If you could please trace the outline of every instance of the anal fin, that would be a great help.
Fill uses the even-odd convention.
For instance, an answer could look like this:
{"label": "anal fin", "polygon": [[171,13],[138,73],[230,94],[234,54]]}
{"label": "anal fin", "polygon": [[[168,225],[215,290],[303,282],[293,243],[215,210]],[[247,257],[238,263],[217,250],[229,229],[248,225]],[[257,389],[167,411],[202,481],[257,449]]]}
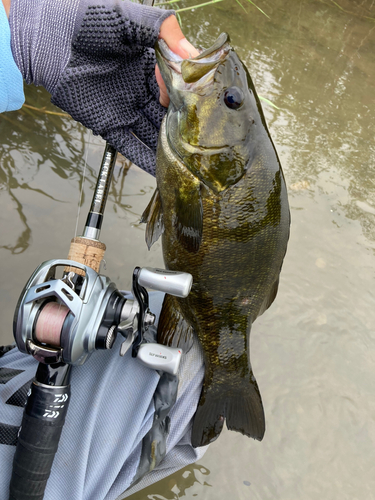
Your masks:
{"label": "anal fin", "polygon": [[173,347],[181,348],[185,353],[189,351],[193,344],[195,335],[193,327],[186,321],[181,311],[176,297],[166,294],[164,300],[159,320],[157,336],[159,343]]}
{"label": "anal fin", "polygon": [[269,293],[265,298],[262,304],[258,314],[258,317],[264,313],[271,305],[275,299],[278,291],[279,281],[279,277],[278,277],[272,286]]}

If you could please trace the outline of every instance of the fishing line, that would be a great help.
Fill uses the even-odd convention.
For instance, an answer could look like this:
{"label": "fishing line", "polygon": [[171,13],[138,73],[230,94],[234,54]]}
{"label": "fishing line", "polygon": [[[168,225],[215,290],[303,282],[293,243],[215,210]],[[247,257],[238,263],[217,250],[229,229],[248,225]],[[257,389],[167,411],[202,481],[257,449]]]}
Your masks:
{"label": "fishing line", "polygon": [[90,145],[91,134],[91,130],[89,130],[87,147],[85,152],[85,156],[83,174],[82,182],[81,187],[78,204],[78,211],[76,221],[76,225],[74,235],[75,238],[77,235],[79,218],[81,209],[82,202],[83,188],[85,179],[85,175],[87,163],[88,153]]}
{"label": "fishing line", "polygon": [[56,302],[47,302],[40,313],[35,328],[35,334],[39,342],[58,347],[61,346],[61,334],[64,322],[69,312],[69,308],[66,306]]}
{"label": "fishing line", "polygon": [[143,142],[132,130],[129,130],[130,134],[132,134],[137,141],[139,142],[149,150],[152,151],[152,149]]}
{"label": "fishing line", "polygon": [[[84,164],[82,180],[78,203],[78,208],[76,220],[76,224],[74,234],[74,238],[78,237],[77,236],[79,219],[82,203],[83,191],[86,173],[87,161],[91,138],[91,129],[89,129],[88,132],[88,139],[86,148],[85,153]],[[70,265],[69,269],[69,273],[72,269]]]}
{"label": "fishing line", "polygon": [[[60,346],[61,344],[60,338],[64,322],[69,312],[69,308],[63,304],[56,302],[48,302],[41,310],[35,326],[35,334],[39,342],[54,346]],[[74,236],[77,237],[78,225],[82,202],[84,182],[85,182],[87,162],[91,138],[91,130],[89,130],[87,144],[85,152],[83,172],[81,186],[79,195],[78,206]],[[70,266],[68,272],[74,269]]]}

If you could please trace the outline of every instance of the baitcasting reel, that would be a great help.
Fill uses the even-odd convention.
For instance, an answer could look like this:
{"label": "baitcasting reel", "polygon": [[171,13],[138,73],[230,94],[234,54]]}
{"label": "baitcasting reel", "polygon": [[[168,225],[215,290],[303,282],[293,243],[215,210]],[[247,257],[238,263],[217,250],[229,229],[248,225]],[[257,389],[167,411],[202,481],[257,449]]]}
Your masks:
{"label": "baitcasting reel", "polygon": [[[155,322],[155,316],[149,309],[148,294],[145,287],[185,298],[191,289],[192,279],[190,274],[150,268],[135,268],[133,275],[133,299],[125,297],[108,277],[99,274],[90,267],[75,261],[67,260],[50,260],[40,265],[31,276],[20,297],[14,316],[14,335],[19,349],[45,364],[66,363],[73,365],[82,365],[92,352],[98,349],[111,349],[119,331],[125,338],[119,354],[123,355],[132,346],[132,355],[151,368],[176,374],[181,356],[181,350],[156,344],[142,344],[144,331]],[[59,268],[65,270],[62,279],[57,278]]]}

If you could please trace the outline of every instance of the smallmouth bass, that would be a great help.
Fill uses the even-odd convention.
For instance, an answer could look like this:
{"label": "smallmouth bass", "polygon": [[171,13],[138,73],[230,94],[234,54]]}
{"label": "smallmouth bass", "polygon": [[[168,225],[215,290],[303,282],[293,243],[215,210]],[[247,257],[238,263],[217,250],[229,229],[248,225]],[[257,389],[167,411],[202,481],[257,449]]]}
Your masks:
{"label": "smallmouth bass", "polygon": [[259,440],[263,438],[265,430],[265,418],[260,392],[249,361],[249,341],[252,322],[268,308],[276,297],[281,269],[289,237],[290,215],[285,182],[280,163],[266,124],[259,99],[249,73],[229,43],[229,37],[224,32],[211,47],[192,59],[182,60],[171,51],[163,40],[158,41],[156,48],[157,59],[171,101],[159,134],[156,175],[157,189],[142,217],[142,222],[147,222],[146,241],[149,247],[161,236],[166,269],[190,272],[193,276],[193,287],[187,299],[165,296],[158,329],[159,342],[184,348],[197,336],[203,349],[205,361],[205,379],[192,430],[192,443],[195,448],[216,440],[226,420],[227,427]]}

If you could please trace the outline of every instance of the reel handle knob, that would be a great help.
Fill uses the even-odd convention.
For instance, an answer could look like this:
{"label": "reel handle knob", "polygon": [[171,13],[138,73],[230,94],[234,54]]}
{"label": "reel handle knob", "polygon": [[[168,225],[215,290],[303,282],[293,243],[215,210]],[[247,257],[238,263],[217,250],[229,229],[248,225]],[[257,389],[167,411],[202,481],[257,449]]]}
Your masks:
{"label": "reel handle knob", "polygon": [[173,375],[177,374],[182,354],[182,350],[177,348],[170,347],[155,343],[146,343],[140,345],[137,355],[137,359],[143,364],[150,368],[168,373]]}
{"label": "reel handle knob", "polygon": [[140,270],[138,277],[138,282],[141,286],[173,295],[179,297],[185,298],[189,294],[192,284],[193,279],[191,274],[183,272],[173,271],[149,267],[145,267]]}

